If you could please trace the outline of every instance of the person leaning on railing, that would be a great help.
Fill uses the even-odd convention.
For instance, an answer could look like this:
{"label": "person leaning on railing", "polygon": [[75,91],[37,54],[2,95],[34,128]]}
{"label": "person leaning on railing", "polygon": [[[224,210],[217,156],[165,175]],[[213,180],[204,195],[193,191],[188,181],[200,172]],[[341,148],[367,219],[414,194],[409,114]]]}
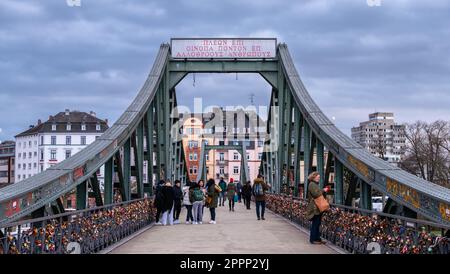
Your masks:
{"label": "person leaning on railing", "polygon": [[317,172],[312,172],[308,177],[308,191],[307,196],[308,202],[306,214],[306,218],[312,222],[310,229],[310,244],[326,244],[320,237],[320,229],[322,214],[316,204],[314,199],[315,199],[329,191],[329,186],[322,189],[319,188],[320,174]]}

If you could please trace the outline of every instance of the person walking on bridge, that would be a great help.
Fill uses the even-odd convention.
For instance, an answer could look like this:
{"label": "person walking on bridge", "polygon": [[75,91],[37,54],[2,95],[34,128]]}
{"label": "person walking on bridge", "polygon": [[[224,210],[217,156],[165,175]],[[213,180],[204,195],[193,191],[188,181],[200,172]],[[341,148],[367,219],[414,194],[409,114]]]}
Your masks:
{"label": "person walking on bridge", "polygon": [[160,217],[163,211],[162,209],[163,207],[163,196],[161,191],[163,186],[164,186],[165,182],[164,180],[160,180],[155,190],[155,195],[154,204],[156,208],[156,216],[155,220],[157,225],[161,225],[162,224],[160,221]]}
{"label": "person walking on bridge", "polygon": [[229,202],[229,211],[233,211],[234,212],[235,199],[236,191],[236,186],[232,177],[231,179],[230,177],[230,181],[228,185],[226,190],[227,192],[227,198]]}
{"label": "person walking on bridge", "polygon": [[329,191],[329,186],[325,187],[324,189],[320,189],[319,185],[320,177],[319,172],[312,172],[308,177],[309,184],[308,185],[307,195],[308,203],[306,211],[306,218],[312,221],[310,229],[310,244],[326,244],[320,237],[320,229],[322,214],[319,209],[315,203],[314,199],[315,199]]}
{"label": "person walking on bridge", "polygon": [[199,184],[194,184],[192,190],[190,193],[190,199],[193,205],[193,213],[194,211],[193,218],[193,223],[194,225],[198,224],[202,224],[203,214],[203,209],[205,197],[204,191],[200,188]]}
{"label": "person walking on bridge", "polygon": [[219,183],[219,187],[223,190],[220,192],[219,201],[219,206],[224,206],[225,199],[226,195],[227,183],[225,182],[223,177],[222,176]]}
{"label": "person walking on bridge", "polygon": [[247,181],[245,185],[243,186],[242,191],[242,196],[244,201],[245,207],[246,205],[247,210],[250,210],[250,206],[251,198],[252,189],[250,181]]}
{"label": "person walking on bridge", "polygon": [[192,208],[193,210],[193,204],[191,200],[192,193],[193,189],[192,184],[195,184],[195,182],[188,182],[183,188],[183,204],[186,208],[187,212],[186,219],[186,224],[193,223],[194,221],[193,213]]}
{"label": "person walking on bridge", "polygon": [[175,199],[174,190],[170,181],[171,180],[166,180],[166,184],[163,186],[161,190],[163,198],[162,209],[163,214],[162,219],[162,225],[165,225],[164,226],[168,224],[173,225],[173,219],[174,199]]}
{"label": "person walking on bridge", "polygon": [[263,176],[259,174],[255,180],[252,188],[252,192],[255,198],[256,208],[257,220],[265,220],[264,215],[265,211],[266,199],[265,193],[269,190],[270,186],[271,188],[270,184],[266,184],[263,179]]}
{"label": "person walking on bridge", "polygon": [[216,224],[216,213],[215,211],[218,205],[218,198],[220,191],[221,193],[221,188],[217,185],[215,183],[214,179],[209,179],[206,186],[207,194],[207,200],[208,198],[207,206],[210,210],[211,218],[210,224]]}
{"label": "person walking on bridge", "polygon": [[183,199],[183,193],[181,187],[181,181],[179,180],[175,180],[175,186],[173,187],[174,193],[174,213],[173,211],[174,217],[173,215],[174,220],[174,224],[179,224],[179,217],[181,212],[181,208]]}

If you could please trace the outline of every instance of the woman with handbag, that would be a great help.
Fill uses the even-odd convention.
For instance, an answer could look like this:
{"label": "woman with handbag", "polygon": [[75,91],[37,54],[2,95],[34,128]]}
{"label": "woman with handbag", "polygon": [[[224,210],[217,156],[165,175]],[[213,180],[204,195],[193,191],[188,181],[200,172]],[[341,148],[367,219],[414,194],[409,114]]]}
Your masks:
{"label": "woman with handbag", "polygon": [[329,191],[329,187],[328,186],[323,189],[319,188],[320,174],[317,172],[312,172],[308,177],[308,191],[307,195],[308,201],[306,216],[306,218],[312,221],[310,229],[310,244],[326,244],[320,237],[320,229],[322,213],[328,209],[329,205],[323,195]]}
{"label": "woman with handbag", "polygon": [[207,200],[208,198],[207,206],[210,210],[211,218],[210,224],[216,224],[215,218],[216,216],[215,208],[216,209],[218,205],[218,200],[219,194],[222,190],[221,189],[217,184],[216,186],[214,179],[209,179],[206,186],[207,194]]}

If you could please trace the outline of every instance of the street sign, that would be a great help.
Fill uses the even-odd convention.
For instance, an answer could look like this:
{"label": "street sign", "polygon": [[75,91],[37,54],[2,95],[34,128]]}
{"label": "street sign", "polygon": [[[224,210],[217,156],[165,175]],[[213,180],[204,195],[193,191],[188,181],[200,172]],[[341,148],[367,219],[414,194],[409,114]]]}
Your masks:
{"label": "street sign", "polygon": [[178,59],[208,59],[212,58],[223,59],[240,59],[244,58],[251,59],[257,59],[276,58],[276,44],[277,42],[275,38],[197,38],[193,39],[173,38],[171,41],[171,57]]}

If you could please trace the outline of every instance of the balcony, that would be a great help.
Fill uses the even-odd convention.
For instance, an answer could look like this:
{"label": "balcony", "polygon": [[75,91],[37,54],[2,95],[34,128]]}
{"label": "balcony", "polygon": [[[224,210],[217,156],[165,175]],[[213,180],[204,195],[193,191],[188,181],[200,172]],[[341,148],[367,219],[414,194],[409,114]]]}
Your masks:
{"label": "balcony", "polygon": [[225,166],[223,165],[228,165],[229,161],[227,160],[216,160],[216,165],[217,165],[221,166],[219,165]]}

